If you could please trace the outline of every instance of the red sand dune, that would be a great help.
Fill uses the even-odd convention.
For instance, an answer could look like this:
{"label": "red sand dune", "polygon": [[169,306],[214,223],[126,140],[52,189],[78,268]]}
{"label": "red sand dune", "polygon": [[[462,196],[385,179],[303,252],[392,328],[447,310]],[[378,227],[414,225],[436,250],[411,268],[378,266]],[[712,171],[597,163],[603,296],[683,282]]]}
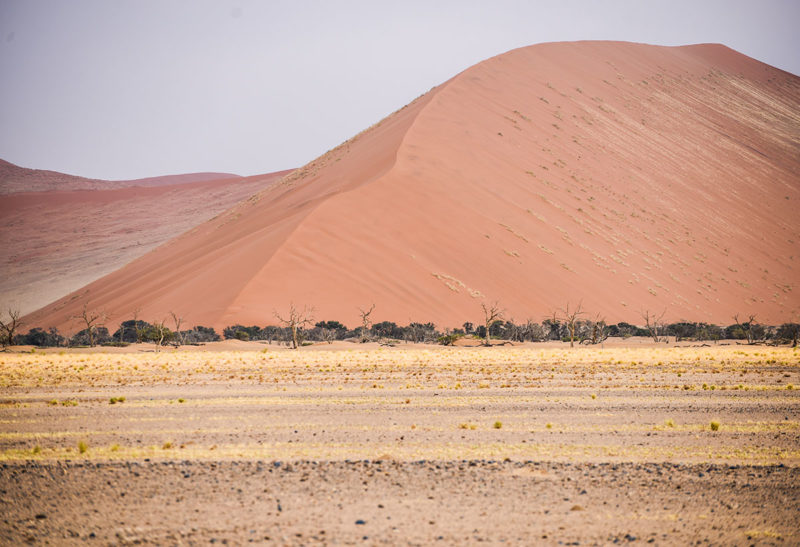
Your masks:
{"label": "red sand dune", "polygon": [[203,182],[223,179],[242,178],[238,175],[226,173],[196,173],[162,176],[120,181],[111,181],[92,179],[46,170],[30,169],[18,166],[0,159],[0,195],[25,192],[62,191],[89,190],[104,190],[140,186],[144,187],[183,184],[193,182]]}
{"label": "red sand dune", "polygon": [[[0,283],[0,303],[19,307],[23,313],[34,310],[83,286],[121,267],[136,258],[259,191],[288,173],[288,171],[255,177],[179,183],[182,178],[194,179],[194,175],[163,177],[170,181],[166,185],[145,187],[133,186],[109,190],[46,191],[5,194],[0,199]],[[50,185],[58,188],[58,173],[47,172]],[[73,176],[62,175],[70,188]],[[17,180],[31,180],[24,176]]]}
{"label": "red sand dune", "polygon": [[613,321],[640,322],[640,310],[666,311],[666,318],[731,324],[733,315],[755,313],[760,321],[776,323],[798,318],[800,286],[800,78],[761,63],[718,44],[666,47],[613,42],[546,43],[513,51],[479,63],[256,196],[109,275],[27,317],[27,324],[77,329],[71,318],[84,304],[112,313],[111,324],[130,317],[138,307],[144,319],[161,319],[172,309],[197,325],[274,324],[273,310],[285,311],[290,304],[314,306],[316,319],[334,319],[356,326],[359,306],[376,305],[375,320],[432,321],[445,328],[480,319],[482,301],[500,301],[509,318],[538,320],[569,302]]}

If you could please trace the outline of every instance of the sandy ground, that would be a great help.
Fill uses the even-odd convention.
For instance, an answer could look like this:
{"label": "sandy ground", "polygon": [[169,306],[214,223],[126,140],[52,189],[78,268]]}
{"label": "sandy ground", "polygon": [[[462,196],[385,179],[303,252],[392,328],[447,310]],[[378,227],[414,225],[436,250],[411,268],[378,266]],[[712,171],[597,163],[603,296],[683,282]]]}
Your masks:
{"label": "sandy ground", "polygon": [[733,545],[798,543],[796,524],[800,492],[795,468],[705,465],[637,464],[597,464],[433,461],[403,462],[369,460],[358,462],[189,461],[7,465],[3,466],[4,511],[0,541],[61,544],[189,544],[265,542],[280,544],[533,544],[676,544],[705,543]]}
{"label": "sandy ground", "polygon": [[279,544],[468,544],[487,543],[598,544],[642,542],[661,544],[797,544],[800,482],[800,375],[798,352],[785,348],[731,346],[712,348],[431,348],[183,352],[3,354],[0,360],[0,543],[30,543],[168,544],[269,542]]}

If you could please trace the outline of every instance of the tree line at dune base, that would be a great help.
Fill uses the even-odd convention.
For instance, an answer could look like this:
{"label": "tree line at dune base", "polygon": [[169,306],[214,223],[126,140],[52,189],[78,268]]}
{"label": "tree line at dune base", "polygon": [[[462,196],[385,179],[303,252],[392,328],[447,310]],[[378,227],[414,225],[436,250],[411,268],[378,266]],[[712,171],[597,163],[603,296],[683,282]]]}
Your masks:
{"label": "tree line at dune base", "polygon": [[715,342],[726,339],[752,344],[760,343],[797,346],[800,324],[787,322],[778,326],[763,325],[753,320],[735,323],[724,327],[706,323],[688,322],[666,323],[650,322],[644,327],[624,322],[609,324],[603,321],[558,319],[554,317],[538,323],[530,321],[520,325],[500,318],[477,325],[466,321],[460,328],[441,331],[432,323],[414,322],[404,326],[388,321],[364,324],[351,330],[339,321],[321,321],[308,326],[286,323],[282,326],[270,325],[264,327],[237,325],[225,327],[220,335],[211,327],[197,326],[190,329],[170,328],[163,322],[153,324],[137,319],[125,320],[113,334],[103,325],[92,325],[70,336],[64,336],[56,329],[31,328],[26,334],[17,333],[4,322],[0,322],[2,346],[19,345],[42,347],[125,346],[136,343],[154,343],[156,347],[196,345],[228,339],[247,341],[261,341],[271,344],[296,346],[338,341],[396,343],[430,343],[453,346],[462,338],[480,340],[487,345],[500,342],[534,342],[559,341],[581,344],[598,344],[611,337],[649,337],[656,342],[681,341]]}

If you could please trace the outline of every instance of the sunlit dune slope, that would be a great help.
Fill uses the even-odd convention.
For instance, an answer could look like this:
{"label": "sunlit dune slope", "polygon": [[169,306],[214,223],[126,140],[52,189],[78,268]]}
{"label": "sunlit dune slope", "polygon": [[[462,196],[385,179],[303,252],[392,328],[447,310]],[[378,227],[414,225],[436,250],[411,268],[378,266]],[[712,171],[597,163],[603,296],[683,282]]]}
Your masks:
{"label": "sunlit dune slope", "polygon": [[734,314],[756,313],[761,321],[778,322],[796,318],[800,305],[800,79],[719,45],[664,47],[615,42],[547,43],[515,50],[475,65],[252,199],[27,318],[28,323],[70,329],[71,317],[85,304],[108,311],[117,322],[141,307],[141,317],[160,319],[173,309],[196,325],[274,324],[274,310],[285,311],[291,302],[315,307],[315,317],[357,325],[358,308],[376,304],[375,320],[435,321],[441,328],[479,319],[481,301],[499,301],[508,318],[538,320],[569,302],[613,321],[640,321],[640,311],[666,312],[665,318],[730,323]]}

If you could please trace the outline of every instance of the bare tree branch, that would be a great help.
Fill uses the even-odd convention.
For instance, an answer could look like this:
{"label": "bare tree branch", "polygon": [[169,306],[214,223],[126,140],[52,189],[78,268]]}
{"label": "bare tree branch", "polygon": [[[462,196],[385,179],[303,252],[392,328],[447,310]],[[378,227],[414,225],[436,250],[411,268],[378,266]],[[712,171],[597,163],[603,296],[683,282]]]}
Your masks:
{"label": "bare tree branch", "polygon": [[183,317],[178,316],[174,311],[169,311],[170,315],[172,318],[175,325],[175,342],[178,347],[184,344],[184,336],[181,332],[181,326],[184,320]]}
{"label": "bare tree branch", "polygon": [[570,347],[574,347],[575,332],[577,323],[579,319],[584,313],[582,310],[582,301],[578,303],[577,307],[570,311],[570,305],[568,302],[566,306],[560,310],[562,314],[570,335]]}
{"label": "bare tree branch", "polygon": [[757,335],[755,326],[757,326],[755,314],[750,314],[747,321],[743,323],[739,321],[739,314],[735,314],[733,318],[737,326],[743,331],[746,336],[749,345],[753,345],[756,343]]}
{"label": "bare tree branch", "polygon": [[490,327],[498,320],[503,319],[504,311],[496,300],[495,302],[488,306],[484,301],[481,305],[484,315],[485,338],[484,343],[485,346],[491,346],[490,335]]}
{"label": "bare tree branch", "polygon": [[4,348],[13,344],[14,337],[17,329],[21,328],[22,322],[19,320],[20,316],[20,309],[8,307],[7,312],[9,318],[6,322],[0,319],[0,343]]}
{"label": "bare tree branch", "polygon": [[375,308],[374,302],[368,310],[360,308],[359,309],[362,321],[362,330],[361,334],[362,338],[362,343],[369,341],[369,336],[368,334],[371,327],[372,323],[371,315]]}
{"label": "bare tree branch", "polygon": [[75,319],[79,319],[85,325],[90,347],[96,346],[95,335],[98,325],[103,323],[107,317],[106,312],[88,308],[88,302],[85,302],[80,313],[72,317]]}
{"label": "bare tree branch", "polygon": [[152,325],[153,327],[153,341],[156,347],[156,352],[160,351],[160,349],[165,341],[171,336],[171,332],[167,326],[165,320],[158,321],[153,321]]}
{"label": "bare tree branch", "polygon": [[598,312],[592,322],[592,330],[591,343],[596,344],[604,342],[609,337],[609,332],[605,318]]}
{"label": "bare tree branch", "polygon": [[663,329],[663,318],[666,312],[666,308],[658,315],[647,310],[641,311],[640,314],[645,323],[646,328],[650,333],[651,336],[656,343],[660,342],[660,336]]}
{"label": "bare tree branch", "polygon": [[276,311],[273,312],[278,321],[286,327],[290,328],[292,335],[292,339],[293,349],[297,349],[298,345],[298,330],[305,326],[310,326],[313,322],[313,315],[314,309],[310,308],[304,307],[302,311],[298,310],[293,303],[290,303],[289,315],[283,317]]}

